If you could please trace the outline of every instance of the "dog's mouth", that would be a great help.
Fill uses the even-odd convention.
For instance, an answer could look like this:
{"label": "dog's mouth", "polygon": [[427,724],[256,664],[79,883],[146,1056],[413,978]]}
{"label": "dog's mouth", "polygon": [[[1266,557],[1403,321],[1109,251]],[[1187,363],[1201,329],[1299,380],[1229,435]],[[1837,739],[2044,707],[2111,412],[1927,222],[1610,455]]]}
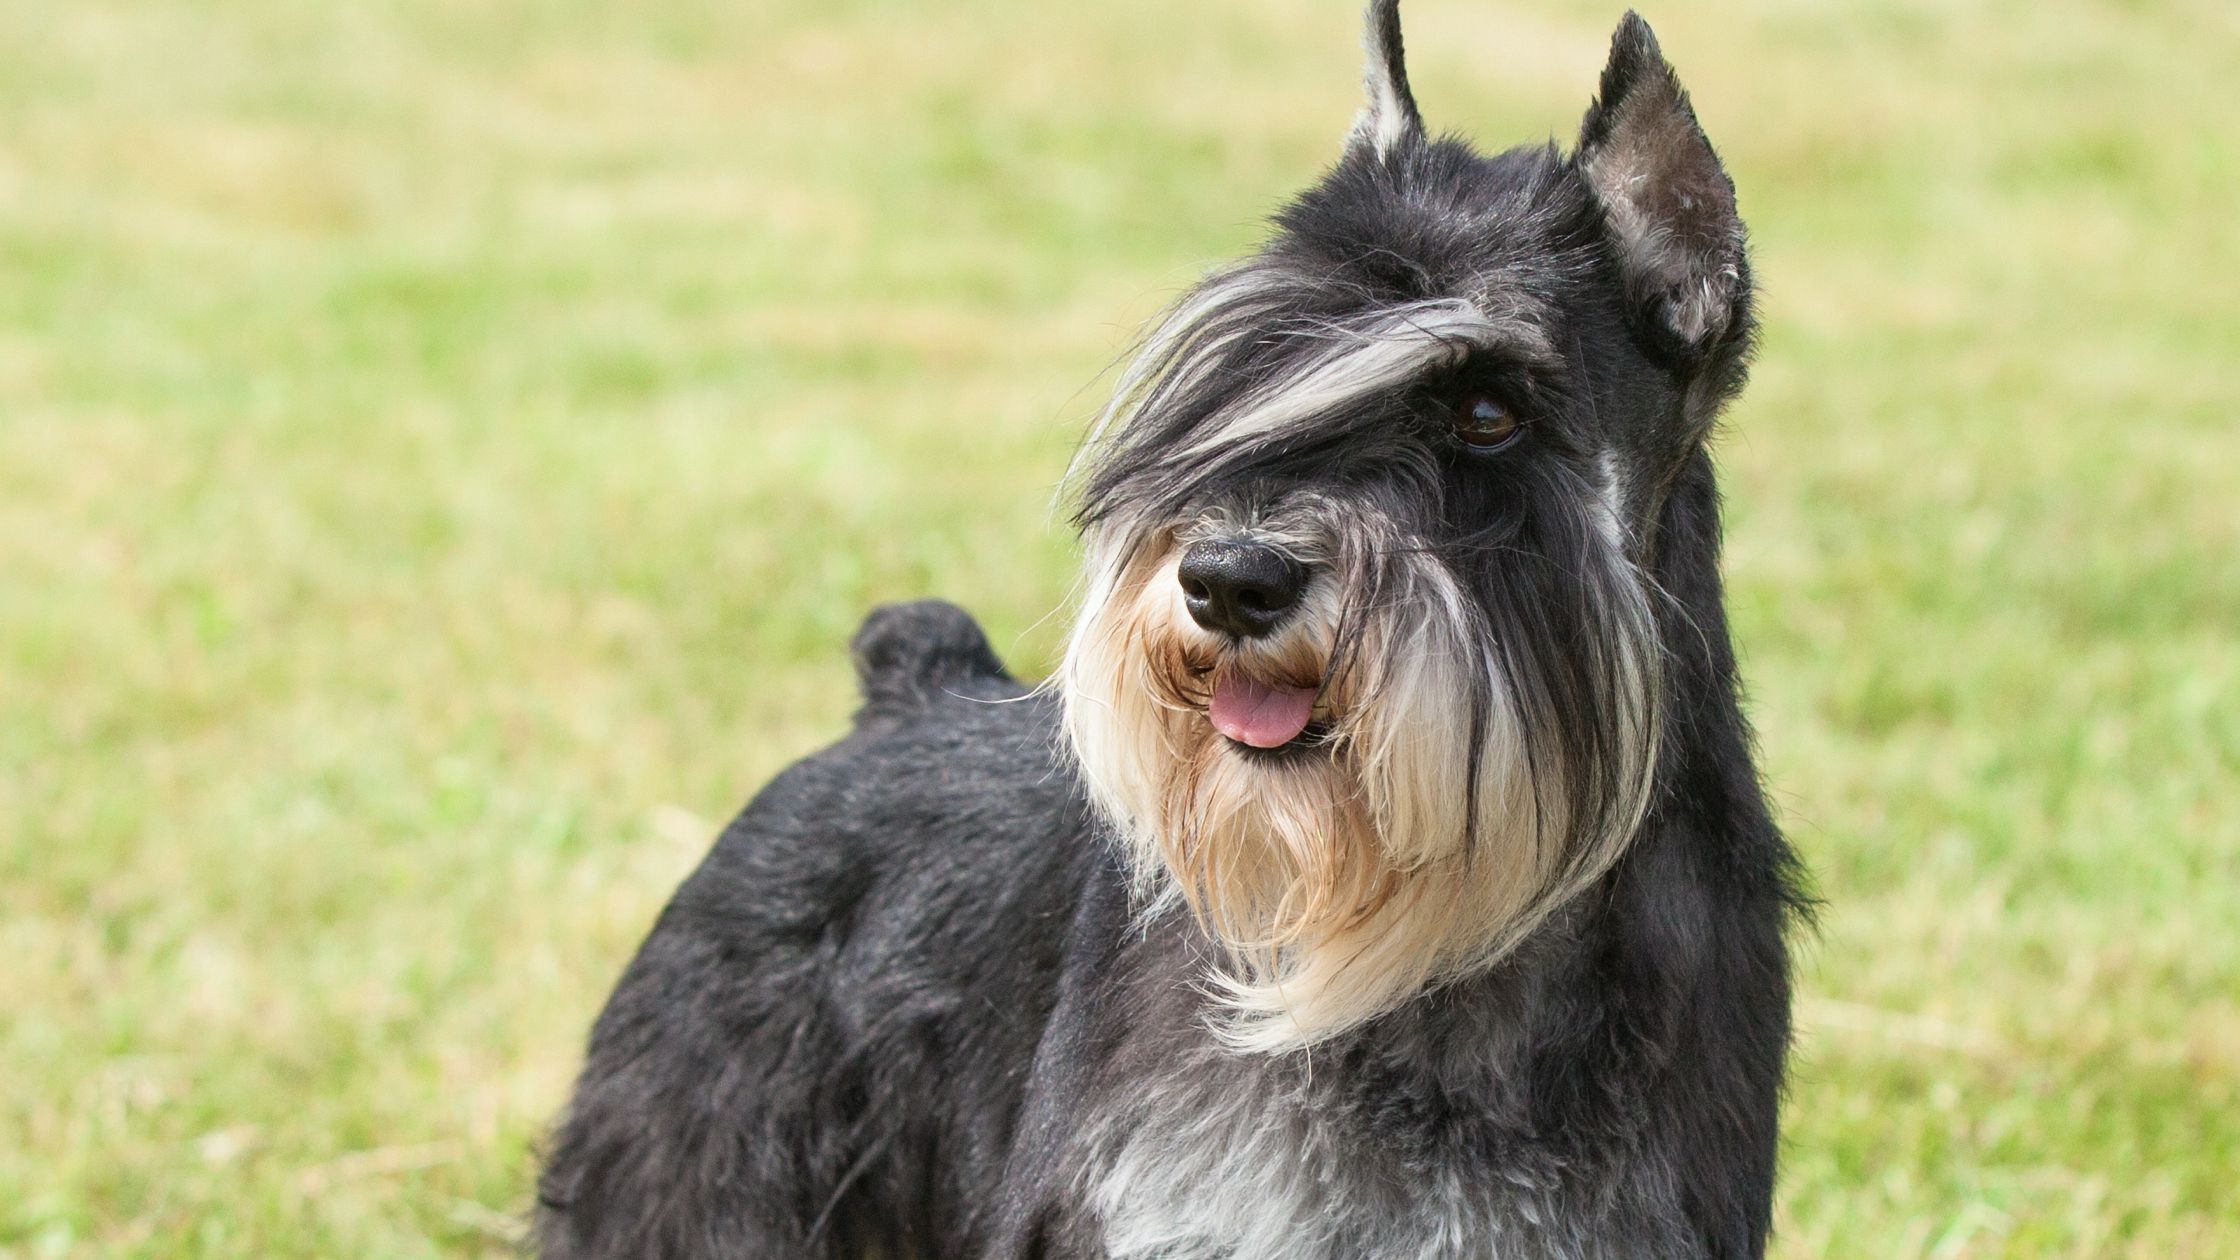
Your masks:
{"label": "dog's mouth", "polygon": [[1335,729],[1330,722],[1320,719],[1310,721],[1297,736],[1275,747],[1259,747],[1224,738],[1224,742],[1233,753],[1249,762],[1276,763],[1295,761],[1329,745]]}
{"label": "dog's mouth", "polygon": [[1256,678],[1232,669],[1216,677],[1207,709],[1208,720],[1217,732],[1233,744],[1256,752],[1272,752],[1316,745],[1329,738],[1329,724],[1314,718],[1318,688]]}

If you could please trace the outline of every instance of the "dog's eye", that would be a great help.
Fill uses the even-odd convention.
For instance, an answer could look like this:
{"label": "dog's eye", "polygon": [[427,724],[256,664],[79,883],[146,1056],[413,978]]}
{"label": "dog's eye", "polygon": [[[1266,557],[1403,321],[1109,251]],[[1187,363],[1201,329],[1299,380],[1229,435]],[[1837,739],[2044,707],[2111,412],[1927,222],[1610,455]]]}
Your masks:
{"label": "dog's eye", "polygon": [[1461,441],[1477,451],[1492,451],[1506,446],[1518,436],[1522,428],[1521,422],[1509,407],[1491,394],[1477,392],[1464,395],[1455,403],[1453,410],[1454,431]]}

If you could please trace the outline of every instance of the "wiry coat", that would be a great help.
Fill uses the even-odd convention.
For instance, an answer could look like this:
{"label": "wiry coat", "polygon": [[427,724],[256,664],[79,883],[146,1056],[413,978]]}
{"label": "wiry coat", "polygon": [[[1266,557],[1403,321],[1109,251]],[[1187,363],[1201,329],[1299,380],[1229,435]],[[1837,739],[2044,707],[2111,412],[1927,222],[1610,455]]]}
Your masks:
{"label": "wiry coat", "polygon": [[[1080,712],[1079,691],[1114,649],[1089,611],[1065,680],[1073,713],[1008,678],[968,616],[938,602],[882,609],[854,642],[866,702],[849,737],[779,775],[733,823],[666,910],[604,1011],[541,1185],[537,1238],[545,1257],[1222,1260],[1759,1256],[1768,1231],[1789,999],[1784,930],[1797,907],[1792,856],[1769,818],[1752,762],[1719,584],[1719,504],[1704,439],[1717,408],[1739,386],[1751,332],[1748,273],[1729,186],[1644,26],[1628,17],[1577,155],[1524,149],[1489,159],[1423,133],[1401,67],[1393,4],[1373,8],[1370,103],[1339,166],[1283,215],[1269,249],[1184,302],[1167,345],[1154,344],[1084,482],[1082,518],[1114,608],[1168,580],[1176,538],[1259,522],[1316,567],[1329,625],[1315,648],[1335,697],[1328,742],[1285,755],[1368,775],[1405,756],[1445,758],[1460,811],[1402,799],[1361,819],[1358,854],[1379,902],[1461,916],[1408,967],[1356,985],[1353,953],[1306,972],[1286,953],[1260,971],[1207,902],[1234,890],[1158,886],[1171,864],[1250,837],[1144,835],[1124,759]],[[1418,578],[1449,592],[1446,633],[1486,645],[1484,672],[1457,675],[1462,751],[1376,747],[1391,671],[1348,676],[1344,645],[1373,654],[1402,633],[1385,593]],[[1534,445],[1489,464],[1448,444],[1422,419],[1454,379],[1492,376],[1534,408]],[[1540,883],[1472,923],[1473,878],[1509,846],[1547,840],[1546,861],[1509,867]],[[1281,1037],[1285,979],[1345,994],[1321,1021]],[[1458,830],[1402,860],[1391,820],[1438,815]],[[1171,670],[1185,725],[1190,681],[1233,666],[1219,645]],[[1391,940],[1370,909],[1344,906],[1335,936],[1290,938],[1300,950],[1367,929]],[[1300,327],[1383,339],[1342,363]],[[1452,317],[1432,355],[1393,311]],[[1480,787],[1515,779],[1524,798],[1479,801]],[[1247,797],[1297,780],[1246,777]],[[1400,541],[1361,543],[1364,519]],[[1519,834],[1553,817],[1563,836]]]}

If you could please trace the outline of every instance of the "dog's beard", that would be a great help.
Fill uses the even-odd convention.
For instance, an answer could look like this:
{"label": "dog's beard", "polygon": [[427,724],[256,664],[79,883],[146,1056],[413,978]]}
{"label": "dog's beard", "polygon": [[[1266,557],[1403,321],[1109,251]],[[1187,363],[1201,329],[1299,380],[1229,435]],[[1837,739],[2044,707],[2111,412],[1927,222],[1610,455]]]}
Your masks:
{"label": "dog's beard", "polygon": [[[1606,871],[1637,827],[1648,798],[1655,741],[1654,635],[1643,594],[1617,555],[1586,576],[1576,624],[1540,624],[1540,635],[1490,616],[1437,555],[1374,518],[1326,512],[1303,529],[1250,531],[1308,563],[1317,576],[1276,635],[1239,644],[1198,628],[1185,609],[1174,567],[1191,530],[1105,526],[1091,536],[1089,589],[1061,671],[1068,736],[1093,798],[1121,836],[1149,913],[1181,899],[1226,950],[1228,964],[1213,977],[1225,1013],[1217,1029],[1236,1048],[1270,1051],[1311,1044],[1393,1009],[1416,993],[1496,964],[1565,900]],[[1319,688],[1308,733],[1279,750],[1246,749],[1217,732],[1207,716],[1213,689],[1232,671],[1260,684]]]}

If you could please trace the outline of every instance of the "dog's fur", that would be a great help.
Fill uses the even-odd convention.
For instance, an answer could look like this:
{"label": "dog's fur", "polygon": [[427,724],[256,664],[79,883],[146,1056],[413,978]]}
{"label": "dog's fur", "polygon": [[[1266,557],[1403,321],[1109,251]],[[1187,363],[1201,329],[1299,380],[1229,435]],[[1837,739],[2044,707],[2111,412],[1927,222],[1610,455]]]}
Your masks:
{"label": "dog's fur", "polygon": [[[1574,154],[1529,147],[1491,157],[1425,133],[1404,73],[1395,0],[1370,10],[1368,101],[1335,168],[1278,216],[1270,244],[1186,295],[1128,368],[1076,474],[1089,577],[1074,635],[1050,693],[1013,683],[965,614],[940,603],[882,609],[854,642],[866,702],[849,737],[783,773],[732,824],[664,913],[596,1025],[584,1074],[543,1176],[537,1240],[549,1257],[1007,1257],[1209,1260],[1759,1256],[1767,1236],[1789,1006],[1784,930],[1797,907],[1792,858],[1764,806],[1740,709],[1718,574],[1719,508],[1705,442],[1717,410],[1741,385],[1754,322],[1734,192],[1646,25],[1628,14]],[[1274,550],[1305,584],[1274,633],[1246,638],[1203,627],[1176,577],[1185,550],[1204,539]],[[1241,678],[1315,689],[1312,725],[1279,750],[1246,749],[1208,722],[1217,690]],[[1457,399],[1491,397],[1522,419],[1521,437],[1488,452],[1457,437]]]}

